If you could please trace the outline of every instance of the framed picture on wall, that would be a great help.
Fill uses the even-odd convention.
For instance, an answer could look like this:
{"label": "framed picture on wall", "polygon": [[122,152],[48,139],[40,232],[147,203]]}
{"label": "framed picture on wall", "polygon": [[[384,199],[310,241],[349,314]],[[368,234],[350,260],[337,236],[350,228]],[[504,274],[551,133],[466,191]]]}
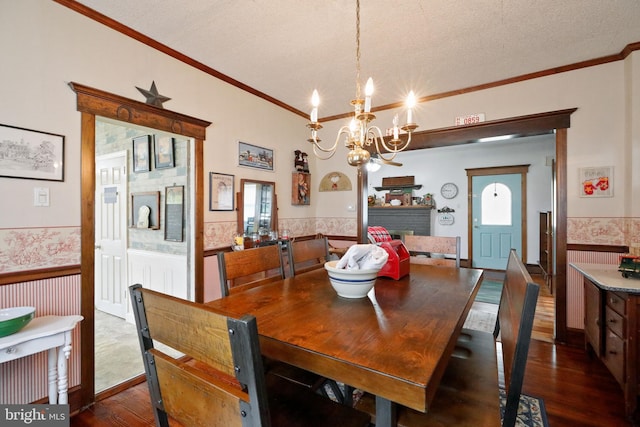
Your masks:
{"label": "framed picture on wall", "polygon": [[135,173],[142,172],[150,172],[150,149],[151,135],[144,135],[137,137],[133,138],[133,169]]}
{"label": "framed picture on wall", "polygon": [[165,240],[177,242],[182,242],[184,238],[183,230],[184,218],[184,186],[170,186],[165,188]]}
{"label": "framed picture on wall", "polygon": [[210,202],[209,207],[210,211],[232,211],[234,208],[234,175],[211,172],[210,175]]}
{"label": "framed picture on wall", "polygon": [[239,166],[243,166],[265,170],[270,171],[274,171],[274,151],[271,149],[265,148],[239,141],[238,144],[238,162]]}
{"label": "framed picture on wall", "polygon": [[5,177],[56,181],[64,181],[64,136],[51,133],[32,130],[0,124],[0,176]]}
{"label": "framed picture on wall", "polygon": [[155,137],[154,140],[155,168],[158,169],[167,168],[171,168],[175,166],[174,159],[174,138],[168,137],[162,136],[164,137]]}
{"label": "framed picture on wall", "polygon": [[606,166],[604,167],[589,167],[579,168],[579,191],[580,197],[590,198],[607,197],[613,197],[613,166]]}
{"label": "framed picture on wall", "polygon": [[310,205],[310,187],[311,189],[310,175],[309,173],[299,172],[293,172],[292,177],[292,197],[291,201],[292,205]]}

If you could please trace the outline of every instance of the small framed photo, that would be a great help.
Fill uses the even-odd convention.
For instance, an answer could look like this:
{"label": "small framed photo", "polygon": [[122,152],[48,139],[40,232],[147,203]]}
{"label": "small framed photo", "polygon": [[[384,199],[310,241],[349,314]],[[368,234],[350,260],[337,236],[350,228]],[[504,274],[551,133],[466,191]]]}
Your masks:
{"label": "small framed photo", "polygon": [[310,205],[310,190],[311,186],[310,177],[310,173],[298,172],[293,172],[292,177],[292,194],[291,205]]}
{"label": "small framed photo", "polygon": [[64,136],[51,133],[32,130],[0,124],[0,176],[4,177],[56,181],[64,181]]}
{"label": "small framed photo", "polygon": [[144,135],[137,137],[133,138],[133,169],[135,173],[142,172],[150,172],[150,149],[151,135]]}
{"label": "small framed photo", "polygon": [[210,175],[210,202],[209,207],[210,211],[232,211],[234,208],[234,175],[211,172]]}
{"label": "small framed photo", "polygon": [[579,168],[579,193],[580,197],[588,198],[613,197],[613,166],[607,166],[603,167],[589,167]]}
{"label": "small framed photo", "polygon": [[171,168],[175,166],[174,155],[174,138],[170,137],[156,137],[154,140],[155,166],[156,169]]}
{"label": "small framed photo", "polygon": [[184,239],[183,227],[184,223],[184,186],[170,186],[165,188],[165,240],[177,242],[182,242]]}
{"label": "small framed photo", "polygon": [[160,230],[160,191],[151,191],[147,192],[131,193],[131,228],[145,229]]}
{"label": "small framed photo", "polygon": [[265,170],[270,171],[274,171],[274,150],[257,146],[239,141],[238,144],[238,162],[239,166],[243,166]]}

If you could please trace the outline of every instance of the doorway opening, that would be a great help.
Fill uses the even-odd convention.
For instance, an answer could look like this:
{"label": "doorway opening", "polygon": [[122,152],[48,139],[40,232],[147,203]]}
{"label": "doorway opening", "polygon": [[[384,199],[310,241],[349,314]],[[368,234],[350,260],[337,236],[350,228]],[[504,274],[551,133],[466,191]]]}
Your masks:
{"label": "doorway opening", "polygon": [[81,331],[81,382],[78,397],[74,399],[74,408],[90,406],[96,399],[94,374],[95,370],[95,236],[96,170],[95,166],[96,154],[96,118],[111,120],[125,123],[129,126],[140,126],[171,134],[181,135],[192,142],[189,157],[193,187],[192,210],[186,222],[192,226],[187,231],[192,237],[190,244],[190,250],[193,255],[188,271],[192,278],[193,290],[191,297],[196,301],[202,301],[204,297],[204,246],[203,237],[204,215],[204,175],[203,144],[209,122],[153,106],[76,83],[69,83],[77,96],[77,108],[81,113],[81,194],[82,198],[81,211],[81,289],[82,293],[81,312],[85,319]]}

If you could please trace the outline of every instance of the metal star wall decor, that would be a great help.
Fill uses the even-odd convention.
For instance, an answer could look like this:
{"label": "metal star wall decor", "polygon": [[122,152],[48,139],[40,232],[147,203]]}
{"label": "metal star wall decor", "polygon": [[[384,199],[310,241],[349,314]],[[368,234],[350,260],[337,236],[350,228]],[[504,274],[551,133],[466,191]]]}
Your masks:
{"label": "metal star wall decor", "polygon": [[154,81],[152,81],[151,89],[147,90],[137,87],[136,87],[146,98],[146,103],[158,107],[163,108],[163,103],[172,99],[165,96],[159,94]]}

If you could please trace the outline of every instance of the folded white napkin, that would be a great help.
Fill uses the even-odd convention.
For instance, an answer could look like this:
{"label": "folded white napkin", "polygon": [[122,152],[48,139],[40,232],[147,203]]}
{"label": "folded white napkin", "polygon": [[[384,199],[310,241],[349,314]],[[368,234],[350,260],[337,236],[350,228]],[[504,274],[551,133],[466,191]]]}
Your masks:
{"label": "folded white napkin", "polygon": [[379,269],[383,267],[387,261],[388,257],[388,253],[380,247],[374,244],[357,244],[350,247],[337,263],[336,268],[341,269],[354,270]]}

